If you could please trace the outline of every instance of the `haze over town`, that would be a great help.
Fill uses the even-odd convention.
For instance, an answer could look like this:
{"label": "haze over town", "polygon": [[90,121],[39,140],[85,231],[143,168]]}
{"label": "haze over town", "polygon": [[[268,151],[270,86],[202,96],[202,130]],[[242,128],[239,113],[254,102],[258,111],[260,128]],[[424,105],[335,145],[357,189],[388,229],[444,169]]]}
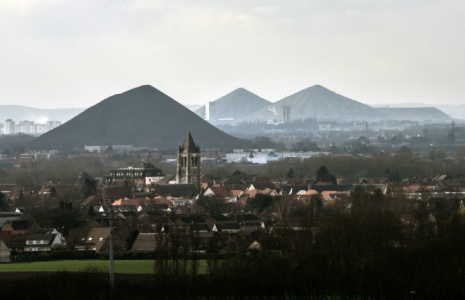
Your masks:
{"label": "haze over town", "polygon": [[216,99],[239,87],[243,87],[272,102],[316,84],[320,84],[349,98],[368,104],[388,104],[406,102],[433,104],[465,104],[463,79],[465,39],[464,1],[434,1],[359,1],[339,2],[317,1],[198,1],[194,3],[190,1],[72,1],[60,0],[38,1],[27,0],[15,1],[6,0],[0,2],[0,40],[3,46],[0,53],[3,58],[1,71],[0,104],[16,104],[44,108],[89,107],[110,96],[144,84],[150,84],[183,104],[203,104]]}

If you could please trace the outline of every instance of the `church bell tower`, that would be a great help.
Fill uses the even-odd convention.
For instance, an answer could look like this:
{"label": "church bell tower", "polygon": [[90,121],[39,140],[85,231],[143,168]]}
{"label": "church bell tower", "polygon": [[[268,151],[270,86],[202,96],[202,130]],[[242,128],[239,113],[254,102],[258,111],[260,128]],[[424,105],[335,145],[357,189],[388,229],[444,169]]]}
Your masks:
{"label": "church bell tower", "polygon": [[180,146],[178,150],[176,183],[193,183],[199,192],[201,187],[201,175],[200,177],[201,170],[200,147],[196,146],[190,133],[190,131],[188,131],[182,146]]}

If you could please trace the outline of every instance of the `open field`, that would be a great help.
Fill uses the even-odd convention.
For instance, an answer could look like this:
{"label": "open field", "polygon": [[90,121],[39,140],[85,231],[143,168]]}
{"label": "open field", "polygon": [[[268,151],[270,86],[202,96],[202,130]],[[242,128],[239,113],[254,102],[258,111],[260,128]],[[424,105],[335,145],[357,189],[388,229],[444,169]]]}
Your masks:
{"label": "open field", "polygon": [[[32,262],[10,263],[0,264],[0,272],[41,272],[78,271],[84,271],[89,268],[96,268],[106,272],[108,272],[109,266],[109,261],[97,260],[64,260],[62,261]],[[153,260],[115,260],[115,273],[129,273],[148,274],[153,273]],[[207,265],[205,260],[200,260],[200,274],[206,274]]]}

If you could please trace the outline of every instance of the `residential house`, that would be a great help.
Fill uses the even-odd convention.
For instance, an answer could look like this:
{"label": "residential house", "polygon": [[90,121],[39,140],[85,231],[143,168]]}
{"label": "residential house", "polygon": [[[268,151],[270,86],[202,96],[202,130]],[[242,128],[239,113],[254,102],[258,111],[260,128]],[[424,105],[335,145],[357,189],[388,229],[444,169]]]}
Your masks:
{"label": "residential house", "polygon": [[192,198],[198,195],[196,187],[193,183],[181,183],[177,184],[155,184],[153,189],[156,195],[163,197],[188,198]]}
{"label": "residential house", "polygon": [[154,251],[156,248],[156,240],[155,233],[140,233],[136,239],[131,249],[131,251]]}
{"label": "residential house", "polygon": [[162,179],[166,175],[163,175],[163,171],[155,166],[149,163],[143,163],[140,168],[129,167],[127,168],[120,168],[111,170],[109,175],[104,177],[103,181],[106,185],[110,185],[116,181],[125,181],[131,183],[130,185],[143,186],[150,184],[153,182],[157,182]]}
{"label": "residential house", "polygon": [[23,214],[20,212],[0,212],[0,227],[4,225],[4,223],[15,220],[21,220]]}
{"label": "residential house", "polygon": [[13,236],[26,234],[30,229],[40,228],[39,224],[34,220],[9,220],[11,221],[6,221],[3,225],[0,230],[0,236],[4,243],[9,247],[10,247]]}
{"label": "residential house", "polygon": [[248,190],[252,190],[269,191],[273,190],[276,188],[274,184],[270,182],[259,182],[255,183],[252,183],[248,188]]}
{"label": "residential house", "polygon": [[14,184],[0,184],[0,192],[4,194],[11,200],[15,200],[20,196],[22,191],[22,187],[20,185]]}
{"label": "residential house", "polygon": [[87,197],[82,203],[81,206],[87,207],[89,206],[93,206],[102,205],[103,203],[103,199],[100,197],[95,195]]}
{"label": "residential house", "polygon": [[208,197],[215,197],[223,199],[226,202],[236,202],[238,197],[242,192],[243,191],[236,191],[238,190],[232,191],[228,190],[225,186],[212,186],[208,188],[207,188],[203,194],[203,196]]}
{"label": "residential house", "polygon": [[142,212],[146,212],[144,213],[151,212],[166,212],[169,207],[168,204],[143,204],[145,205],[140,205],[137,207],[137,211],[141,213]]}
{"label": "residential house", "polygon": [[11,240],[11,250],[30,252],[43,251],[50,251],[54,249],[66,246],[66,242],[62,235],[55,229],[45,229],[40,228],[36,229],[33,229],[28,232],[24,234],[18,234],[13,236]]}
{"label": "residential house", "polygon": [[281,217],[277,214],[272,212],[269,210],[265,210],[258,216],[262,223],[263,222],[265,224],[273,224],[277,222],[281,221]]}
{"label": "residential house", "polygon": [[132,197],[132,188],[127,186],[124,186],[124,184],[120,186],[115,185],[109,186],[103,186],[99,187],[101,191],[102,199],[106,199],[115,200],[127,197]]}
{"label": "residential house", "polygon": [[[88,228],[74,228],[70,229],[67,240],[68,248],[75,250],[82,250],[80,251],[89,250],[97,252],[95,253],[105,252],[109,252],[109,239],[110,231],[109,227],[92,227]],[[128,233],[126,228],[115,228],[113,238],[115,251],[123,251],[127,249],[126,240]]]}
{"label": "residential house", "polygon": [[202,175],[201,178],[201,185],[203,190],[205,190],[214,183],[213,182],[207,175]]}

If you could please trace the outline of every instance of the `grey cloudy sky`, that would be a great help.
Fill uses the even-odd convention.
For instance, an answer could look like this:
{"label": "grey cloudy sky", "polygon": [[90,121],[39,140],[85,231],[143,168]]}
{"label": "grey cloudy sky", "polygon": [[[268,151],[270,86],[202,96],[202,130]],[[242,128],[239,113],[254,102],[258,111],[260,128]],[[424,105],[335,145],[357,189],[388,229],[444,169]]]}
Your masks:
{"label": "grey cloudy sky", "polygon": [[195,104],[214,100],[239,87],[243,87],[270,101],[275,101],[312,85],[320,84],[340,94],[367,104],[410,102],[465,104],[464,72],[465,68],[465,1],[396,0],[384,1],[369,0],[351,1],[260,1],[242,0],[234,1],[76,0],[1,0],[0,5],[0,104],[16,104],[40,107],[89,107],[110,96],[144,84],[150,84],[183,104]]}

